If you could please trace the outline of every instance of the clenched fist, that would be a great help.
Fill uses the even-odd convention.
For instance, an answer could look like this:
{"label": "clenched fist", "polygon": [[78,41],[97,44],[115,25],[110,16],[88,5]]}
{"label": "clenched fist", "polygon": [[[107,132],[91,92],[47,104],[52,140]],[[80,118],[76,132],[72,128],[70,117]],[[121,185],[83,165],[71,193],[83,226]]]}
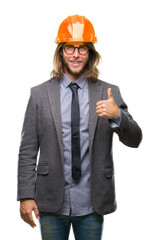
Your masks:
{"label": "clenched fist", "polygon": [[109,119],[113,119],[118,117],[120,112],[120,110],[117,106],[114,100],[113,96],[111,92],[111,88],[109,88],[108,91],[108,100],[106,100],[98,101],[96,105],[96,113],[97,113],[99,117],[103,117]]}

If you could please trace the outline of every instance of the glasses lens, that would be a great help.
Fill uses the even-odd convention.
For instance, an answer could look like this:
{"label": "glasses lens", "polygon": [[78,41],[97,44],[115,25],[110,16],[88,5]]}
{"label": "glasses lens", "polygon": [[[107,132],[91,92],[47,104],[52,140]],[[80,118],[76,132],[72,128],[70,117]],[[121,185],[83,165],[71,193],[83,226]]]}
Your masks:
{"label": "glasses lens", "polygon": [[67,54],[72,54],[74,51],[74,46],[70,45],[66,45],[65,47],[64,45],[64,49]]}
{"label": "glasses lens", "polygon": [[88,53],[88,47],[84,45],[82,46],[81,46],[77,49],[79,49],[79,53],[82,55],[84,55]]}

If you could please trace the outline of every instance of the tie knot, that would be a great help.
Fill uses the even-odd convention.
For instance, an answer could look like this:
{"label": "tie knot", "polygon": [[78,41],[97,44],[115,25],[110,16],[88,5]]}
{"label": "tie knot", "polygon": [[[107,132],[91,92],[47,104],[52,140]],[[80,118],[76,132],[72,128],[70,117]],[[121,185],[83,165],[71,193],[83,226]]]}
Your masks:
{"label": "tie knot", "polygon": [[69,86],[71,89],[73,93],[77,93],[77,91],[79,87],[77,84],[78,83],[70,83]]}

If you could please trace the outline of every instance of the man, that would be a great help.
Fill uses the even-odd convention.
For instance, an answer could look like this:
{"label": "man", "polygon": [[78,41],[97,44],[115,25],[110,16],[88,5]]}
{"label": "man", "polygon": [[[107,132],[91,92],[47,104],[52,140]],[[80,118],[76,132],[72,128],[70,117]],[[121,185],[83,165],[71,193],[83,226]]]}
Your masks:
{"label": "man", "polygon": [[[18,200],[20,200],[20,211],[22,219],[33,227],[36,226],[32,216],[32,210],[40,222],[41,232],[43,240],[54,239],[61,240],[68,239],[71,223],[76,240],[86,240],[93,239],[98,240],[102,238],[103,220],[103,215],[114,212],[116,208],[114,176],[114,170],[112,152],[112,145],[113,133],[117,133],[121,142],[130,147],[138,147],[141,141],[142,137],[141,129],[128,112],[127,107],[122,98],[118,87],[100,80],[98,80],[98,71],[97,66],[100,59],[100,54],[95,50],[94,43],[98,41],[95,35],[94,28],[89,20],[82,16],[75,15],[67,18],[61,23],[56,40],[57,46],[54,57],[54,69],[52,73],[53,78],[31,89],[31,94],[25,115],[22,133],[22,137],[19,154],[18,175]],[[37,155],[40,149],[40,155],[37,163]]]}

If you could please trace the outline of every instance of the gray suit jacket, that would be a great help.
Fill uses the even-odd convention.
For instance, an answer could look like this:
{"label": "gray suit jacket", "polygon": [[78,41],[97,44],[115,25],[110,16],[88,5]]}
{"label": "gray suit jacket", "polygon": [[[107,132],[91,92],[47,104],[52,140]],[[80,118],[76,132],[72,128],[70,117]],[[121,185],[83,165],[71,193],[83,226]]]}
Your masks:
{"label": "gray suit jacket", "polygon": [[[34,198],[40,211],[55,212],[61,208],[63,202],[64,192],[64,158],[63,153],[62,130],[60,104],[60,80],[53,78],[31,89],[31,93],[26,112],[22,132],[22,138],[19,152],[18,173],[18,200],[29,198]],[[110,213],[116,210],[115,188],[114,179],[114,170],[112,152],[112,146],[113,132],[117,133],[121,142],[130,147],[138,147],[141,141],[142,137],[141,129],[128,112],[126,105],[122,98],[118,87],[99,80],[95,82],[89,81],[89,141],[90,169],[91,177],[90,181],[91,187],[91,196],[93,205],[96,212],[102,215]],[[116,103],[121,110],[121,119],[119,127],[111,128],[107,119],[98,117],[96,113],[96,103],[100,100],[108,100],[107,91],[110,86],[112,93]],[[37,162],[37,156],[40,149],[40,153]]]}

